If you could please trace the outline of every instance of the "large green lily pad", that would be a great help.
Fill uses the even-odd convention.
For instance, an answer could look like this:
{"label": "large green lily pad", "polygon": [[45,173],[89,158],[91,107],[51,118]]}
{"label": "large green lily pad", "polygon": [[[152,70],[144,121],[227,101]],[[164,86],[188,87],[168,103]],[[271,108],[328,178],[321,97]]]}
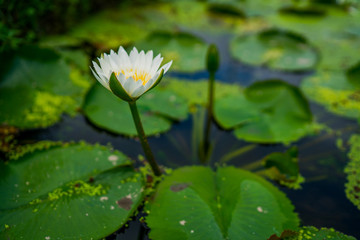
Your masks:
{"label": "large green lily pad", "polygon": [[[165,88],[174,92],[180,96],[186,99],[190,107],[191,106],[197,104],[202,105],[206,105],[208,100],[208,84],[209,84],[208,80],[204,79],[194,81],[174,78],[170,78],[163,82],[162,82],[164,90]],[[224,83],[217,81],[215,81],[214,90],[215,99],[219,99],[229,95],[235,95],[240,93],[241,88],[238,84],[234,84]]]}
{"label": "large green lily pad", "polygon": [[359,26],[360,18],[360,13],[357,11],[347,12],[340,8],[336,8],[323,5],[319,8],[312,6],[307,8],[308,11],[321,9],[320,14],[298,14],[302,9],[293,7],[293,11],[281,11],[280,14],[274,14],[266,17],[273,26],[289,30],[294,31],[306,37],[312,45],[316,47],[319,51],[320,57],[320,61],[319,65],[321,68],[337,70],[345,69],[353,65],[360,60],[358,56],[353,49],[360,49],[360,38],[356,34],[352,34],[348,29],[355,29]]}
{"label": "large green lily pad", "polygon": [[296,140],[309,134],[314,134],[317,127],[313,122],[308,103],[302,93],[295,87],[279,80],[267,80],[269,81],[257,82],[245,89],[244,93],[240,93],[219,99],[215,103],[215,118],[219,125],[226,129],[235,129],[234,133],[236,137],[250,141],[268,143],[283,142],[288,143]]}
{"label": "large green lily pad", "polygon": [[50,49],[43,49],[35,47],[24,47],[15,52],[3,53],[0,57],[2,63],[0,81],[0,122],[23,129],[28,128],[47,127],[60,120],[61,114],[66,113],[71,115],[75,115],[77,108],[81,105],[83,97],[89,86],[89,81],[82,72],[73,66],[68,65],[63,58]]}
{"label": "large green lily pad", "polygon": [[317,54],[314,48],[302,37],[293,33],[276,30],[269,30],[256,34],[238,37],[231,41],[231,53],[233,57],[245,63],[256,65],[265,65],[271,68],[275,69],[292,71],[301,70],[307,70],[313,68],[316,64],[318,60]]}
{"label": "large green lily pad", "polygon": [[168,239],[207,239],[211,240],[228,239],[265,239],[274,233],[279,234],[285,229],[295,229],[299,223],[297,215],[293,212],[294,208],[284,194],[263,179],[249,172],[232,167],[220,168],[214,173],[210,168],[193,166],[195,167],[185,167],[175,170],[160,183],[154,196],[145,206],[148,211],[146,221],[151,229],[149,237],[156,240]]}
{"label": "large green lily pad", "polygon": [[120,152],[110,150],[101,146],[92,146],[83,144],[67,144],[55,145],[46,149],[30,151],[18,159],[6,163],[0,162],[0,186],[1,194],[0,199],[2,203],[0,209],[0,239],[99,239],[106,236],[115,231],[124,224],[137,208],[143,198],[142,190],[144,185],[141,174],[135,173],[130,161]]}
{"label": "large green lily pad", "polygon": [[360,135],[353,135],[350,140],[349,143],[351,147],[348,156],[350,160],[348,164],[345,169],[345,173],[347,174],[347,179],[348,181],[345,186],[346,188],[345,190],[347,198],[360,210]]}
{"label": "large green lily pad", "polygon": [[[128,103],[118,98],[104,87],[97,83],[93,87],[88,94],[83,107],[86,115],[90,121],[99,127],[115,133],[131,136],[136,136],[137,132],[133,120]],[[137,102],[138,109],[140,113],[144,130],[147,135],[152,135],[166,131],[170,129],[172,123],[171,120],[182,120],[186,118],[188,111],[186,102],[183,98],[172,92],[162,90],[154,89],[141,97]]]}
{"label": "large green lily pad", "polygon": [[171,68],[172,71],[194,72],[205,69],[205,60],[207,49],[207,44],[199,38],[187,33],[181,32],[177,33],[165,32],[155,32],[151,34],[144,40],[137,42],[136,45],[138,49],[153,50],[155,54],[161,54],[164,58],[164,63],[173,60]]}
{"label": "large green lily pad", "polygon": [[[357,119],[360,118],[360,90],[355,87],[354,83],[349,80],[346,72],[340,71],[329,71],[323,70],[316,73],[316,74],[305,79],[301,84],[301,88],[307,96],[312,100],[318,103],[323,105],[330,111],[337,114],[348,117]],[[360,74],[357,79],[360,81]]]}
{"label": "large green lily pad", "polygon": [[80,39],[84,41],[88,41],[101,48],[117,48],[121,45],[125,45],[137,40],[144,38],[149,32],[150,24],[146,23],[146,19],[137,18],[133,8],[128,7],[125,9],[115,9],[102,12],[90,18],[86,19],[81,23],[73,28],[68,34],[75,39]]}

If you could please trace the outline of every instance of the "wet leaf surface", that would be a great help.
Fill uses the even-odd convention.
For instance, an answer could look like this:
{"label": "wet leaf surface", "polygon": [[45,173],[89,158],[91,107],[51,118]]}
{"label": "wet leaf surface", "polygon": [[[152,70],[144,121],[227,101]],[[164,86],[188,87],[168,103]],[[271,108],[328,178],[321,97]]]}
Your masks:
{"label": "wet leaf surface", "polygon": [[234,134],[239,138],[249,141],[270,143],[275,142],[288,142],[295,141],[309,134],[314,134],[318,126],[313,123],[312,116],[308,103],[302,94],[297,88],[279,80],[267,80],[269,81],[258,82],[248,87],[243,94],[232,95],[218,100],[215,104],[215,119],[220,126],[226,129],[235,129]]}
{"label": "wet leaf surface", "polygon": [[[194,166],[180,168],[174,171],[160,183],[154,196],[146,206],[149,212],[146,221],[151,229],[149,238],[161,240],[173,236],[171,239],[219,239],[265,239],[273,233],[279,234],[285,229],[295,229],[299,222],[297,216],[293,211],[293,206],[283,193],[261,178],[249,172],[231,167],[220,168],[214,173],[210,168]],[[180,191],[173,191],[174,184],[188,185]]]}
{"label": "wet leaf surface", "polygon": [[301,36],[290,32],[275,30],[266,30],[266,31],[256,34],[238,37],[231,42],[231,50],[232,56],[244,63],[255,65],[264,65],[270,68],[288,71],[308,70],[314,68],[318,60],[317,54],[314,48]]}
{"label": "wet leaf surface", "polygon": [[[11,160],[7,163],[1,162],[0,170],[1,174],[0,189],[2,193],[0,197],[2,204],[0,208],[0,238],[5,239],[57,239],[102,238],[113,232],[125,223],[141,202],[143,197],[142,190],[144,183],[140,174],[136,173],[131,166],[131,162],[122,154],[97,145],[93,146],[82,143],[80,144],[60,144],[49,146],[44,149],[36,147],[32,151],[30,147],[18,160]],[[122,208],[118,206],[118,200],[126,198],[126,202],[120,200]]]}
{"label": "wet leaf surface", "polygon": [[49,126],[60,120],[61,114],[66,113],[71,115],[75,115],[90,84],[89,79],[76,68],[70,66],[55,52],[49,49],[43,49],[36,47],[24,47],[15,52],[4,53],[0,56],[4,69],[1,73],[0,84],[0,122],[23,129],[28,128],[36,128]]}
{"label": "wet leaf surface", "polygon": [[[112,132],[136,137],[137,133],[133,120],[128,103],[118,98],[109,91],[99,84],[95,84],[88,94],[83,108],[86,115],[92,123],[99,127]],[[164,132],[170,129],[172,122],[171,120],[181,120],[187,117],[188,110],[185,100],[171,91],[165,91],[155,89],[140,98],[137,102],[144,130],[147,135],[152,135]]]}

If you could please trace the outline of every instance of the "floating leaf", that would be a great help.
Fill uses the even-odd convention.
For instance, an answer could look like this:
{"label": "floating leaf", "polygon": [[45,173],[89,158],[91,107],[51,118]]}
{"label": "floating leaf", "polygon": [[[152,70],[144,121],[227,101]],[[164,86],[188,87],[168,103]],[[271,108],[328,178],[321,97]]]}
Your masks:
{"label": "floating leaf", "polygon": [[308,44],[306,40],[302,37],[293,33],[276,30],[269,30],[256,34],[238,37],[231,42],[231,53],[233,57],[245,63],[256,65],[265,65],[271,68],[275,69],[292,71],[303,70],[307,70],[312,68],[316,65],[318,58],[314,48]]}
{"label": "floating leaf", "polygon": [[91,17],[86,19],[81,23],[75,26],[68,34],[75,39],[80,39],[83,41],[88,41],[101,48],[117,48],[121,45],[126,45],[143,38],[149,33],[150,27],[149,20],[145,18],[141,11],[137,7],[136,10],[130,7],[126,7],[121,9],[114,9],[101,12]]}
{"label": "floating leaf", "polygon": [[[183,80],[171,78],[165,82],[163,87],[172,91],[179,95],[187,100],[189,105],[193,105],[197,104],[202,105],[206,105],[208,100],[208,80],[199,80],[195,81]],[[214,86],[215,90],[214,92],[215,96],[215,99],[219,99],[226,96],[231,95],[237,94],[241,91],[241,87],[236,84],[232,84],[224,83],[216,81]]]}
{"label": "floating leaf", "polygon": [[350,140],[349,143],[351,147],[348,156],[350,160],[348,164],[345,169],[345,173],[347,174],[347,178],[348,182],[345,185],[346,189],[345,190],[347,198],[360,210],[360,135],[353,135]]}
{"label": "floating leaf", "polygon": [[77,109],[80,105],[89,85],[89,81],[80,74],[78,69],[68,66],[61,57],[51,50],[34,47],[24,47],[15,52],[7,53],[3,53],[0,58],[3,63],[0,79],[0,122],[20,128],[29,128],[46,127],[52,125],[60,119],[62,113],[75,114]]}
{"label": "floating leaf", "polygon": [[[118,98],[106,89],[97,83],[93,87],[89,92],[84,105],[84,111],[89,120],[99,127],[115,133],[132,136],[136,136],[137,132],[133,120],[128,103]],[[187,118],[187,106],[185,100],[174,93],[170,91],[163,91],[155,89],[140,98],[137,103],[146,135],[151,135],[169,130],[171,126],[171,121],[168,119],[179,120]]]}
{"label": "floating leaf", "polygon": [[264,174],[271,179],[277,181],[281,184],[290,188],[297,189],[301,188],[300,184],[305,181],[304,180],[299,171],[298,158],[298,152],[296,147],[293,147],[284,153],[275,152],[268,155],[263,159],[265,169]]}
{"label": "floating leaf", "polygon": [[345,235],[345,234],[336,231],[332,228],[324,228],[318,229],[312,226],[307,226],[303,227],[299,230],[295,232],[296,231],[287,231],[287,230],[282,233],[280,237],[275,236],[277,235],[273,235],[267,240],[297,240],[301,239],[316,240],[322,240],[327,239],[332,240],[356,240],[354,237]]}
{"label": "floating leaf", "polygon": [[211,240],[226,239],[265,239],[273,233],[279,234],[286,229],[295,229],[298,225],[299,221],[290,202],[285,195],[265,180],[249,172],[231,167],[219,168],[215,174],[210,168],[193,166],[195,167],[185,167],[175,170],[160,183],[154,196],[146,206],[149,213],[146,220],[151,229],[150,234],[150,239],[207,239]]}
{"label": "floating leaf", "polygon": [[124,224],[137,208],[143,198],[142,189],[144,184],[141,175],[134,172],[130,161],[122,154],[118,152],[113,152],[102,146],[92,146],[83,144],[65,144],[58,146],[51,146],[46,149],[30,151],[19,159],[5,163],[1,162],[0,170],[1,174],[0,189],[2,193],[0,197],[2,204],[0,208],[0,239],[100,239],[115,231]]}
{"label": "floating leaf", "polygon": [[167,62],[173,60],[171,70],[175,71],[192,72],[206,69],[205,68],[205,60],[207,49],[207,44],[199,38],[187,33],[181,32],[177,33],[165,32],[155,32],[150,35],[144,40],[136,43],[138,49],[150,50],[154,50],[154,54],[160,54],[164,57],[164,61]]}
{"label": "floating leaf", "polygon": [[219,99],[215,103],[215,118],[219,125],[226,129],[235,129],[234,133],[238,138],[256,142],[287,142],[295,141],[308,134],[314,134],[319,126],[313,123],[311,114],[308,103],[300,91],[295,87],[279,80],[267,80],[269,81],[257,82],[247,88],[243,94],[239,92],[237,95],[233,95]]}
{"label": "floating leaf", "polygon": [[360,16],[359,12],[347,12],[340,8],[336,8],[326,5],[322,5],[319,8],[311,6],[307,8],[307,12],[320,10],[321,14],[298,14],[302,9],[296,8],[293,7],[293,11],[281,11],[280,14],[275,14],[266,17],[270,23],[279,28],[297,32],[297,33],[301,34],[315,47],[319,50],[320,56],[319,67],[326,69],[341,70],[350,67],[359,61],[358,55],[354,53],[354,49],[360,49],[360,38],[353,34],[349,34],[349,29],[355,29],[359,26]]}
{"label": "floating leaf", "polygon": [[307,97],[316,102],[323,105],[330,111],[337,114],[348,117],[356,119],[360,117],[360,90],[357,90],[352,83],[348,80],[345,72],[341,71],[329,71],[323,70],[316,73],[316,74],[305,79],[301,84],[301,89],[303,90]]}

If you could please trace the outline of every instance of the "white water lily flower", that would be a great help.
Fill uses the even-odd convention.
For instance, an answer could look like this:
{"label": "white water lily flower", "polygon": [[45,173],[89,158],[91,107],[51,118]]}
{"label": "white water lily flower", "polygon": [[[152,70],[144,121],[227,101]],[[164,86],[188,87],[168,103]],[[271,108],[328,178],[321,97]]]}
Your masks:
{"label": "white water lily flower", "polygon": [[163,59],[160,54],[153,58],[153,51],[149,51],[146,53],[143,51],[140,52],[134,47],[129,56],[121,45],[117,54],[112,49],[109,54],[105,54],[99,59],[100,67],[96,62],[92,61],[94,69],[91,68],[91,70],[98,81],[106,88],[122,99],[128,101],[133,101],[139,98],[140,96],[154,87],[159,83],[162,77],[169,69],[173,61],[171,61],[159,68]]}

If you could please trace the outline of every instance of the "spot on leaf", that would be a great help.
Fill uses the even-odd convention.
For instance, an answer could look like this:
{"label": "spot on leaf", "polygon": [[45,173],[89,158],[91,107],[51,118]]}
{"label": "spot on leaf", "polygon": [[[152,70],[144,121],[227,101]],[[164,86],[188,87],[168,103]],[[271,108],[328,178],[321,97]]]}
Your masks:
{"label": "spot on leaf", "polygon": [[129,210],[130,210],[133,203],[132,199],[129,197],[127,196],[117,201],[116,202],[119,207],[124,209],[128,211]]}
{"label": "spot on leaf", "polygon": [[191,184],[185,183],[181,183],[179,184],[175,184],[170,187],[170,190],[174,192],[178,192],[181,191],[189,186]]}

